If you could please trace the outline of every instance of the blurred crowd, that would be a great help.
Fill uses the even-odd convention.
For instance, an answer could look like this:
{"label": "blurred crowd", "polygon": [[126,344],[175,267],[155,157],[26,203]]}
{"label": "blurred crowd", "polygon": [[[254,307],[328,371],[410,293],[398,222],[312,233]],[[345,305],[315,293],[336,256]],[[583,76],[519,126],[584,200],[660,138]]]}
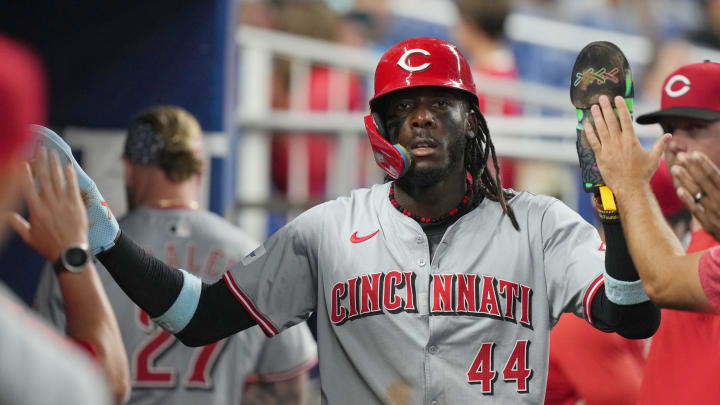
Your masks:
{"label": "blurred crowd", "polygon": [[[606,0],[599,2],[559,0],[509,0],[397,1],[375,0],[242,0],[238,11],[240,24],[284,32],[310,38],[377,51],[378,55],[394,43],[409,37],[430,36],[455,42],[470,61],[479,77],[517,80],[565,89],[576,52],[544,45],[539,41],[531,43],[514,37],[511,23],[514,16],[526,16],[643,38],[652,49],[649,60],[642,64],[632,64],[637,104],[649,109],[659,106],[662,83],[670,72],[697,59],[699,55],[709,55],[720,46],[720,0],[678,1],[674,0],[652,1]],[[272,108],[277,110],[298,109],[317,112],[338,109],[363,112],[372,87],[367,77],[351,77],[347,100],[331,100],[333,92],[328,90],[337,72],[325,66],[313,65],[302,81],[291,81],[290,60],[277,58],[274,63],[272,95]],[[298,148],[306,151],[307,177],[302,197],[317,202],[333,196],[328,188],[329,180],[328,167],[332,167],[337,146],[335,137],[325,134],[308,134],[304,137],[290,136],[298,134],[276,133],[273,139],[272,158],[272,177],[274,189],[280,195],[294,195],[288,188],[289,156]],[[558,167],[539,162],[520,162],[503,158],[502,174],[504,186],[535,191],[560,197],[563,189],[551,180],[563,176]],[[522,104],[512,99],[479,94],[481,110],[488,115],[523,115]],[[367,148],[359,148],[358,186],[367,186],[367,171],[373,168]],[[307,89],[300,102],[293,96],[299,86]],[[559,111],[542,109],[541,113],[554,115]],[[439,10],[446,14],[439,18],[431,16]],[[539,26],[538,38],[546,35]],[[278,226],[285,222],[280,217]]]}
{"label": "blurred crowd", "polygon": [[[416,8],[414,15],[423,16],[423,9],[434,10],[439,2],[426,1],[346,0],[341,1],[325,0],[242,0],[238,18],[243,24],[276,30],[351,46],[368,47],[380,52],[404,38],[416,36],[431,36],[455,42],[480,69],[498,70],[505,75],[515,75],[523,80],[565,87],[570,68],[575,57],[575,53],[515,40],[508,29],[507,19],[513,14],[534,16],[584,27],[644,37],[652,46],[652,57],[645,66],[633,66],[636,77],[641,79],[641,97],[657,99],[658,89],[667,74],[682,65],[690,62],[696,47],[716,50],[720,48],[720,0],[660,0],[618,0],[588,1],[554,0],[447,1],[445,25],[429,19],[421,20],[396,11],[406,8]],[[283,87],[276,89],[276,104],[282,106]],[[485,42],[478,40],[478,30],[483,32]]]}

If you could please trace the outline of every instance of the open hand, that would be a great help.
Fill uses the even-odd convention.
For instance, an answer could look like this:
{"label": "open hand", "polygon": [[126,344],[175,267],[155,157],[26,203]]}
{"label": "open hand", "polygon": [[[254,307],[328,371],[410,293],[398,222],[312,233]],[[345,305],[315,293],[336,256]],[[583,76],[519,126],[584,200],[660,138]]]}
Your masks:
{"label": "open hand", "polygon": [[614,100],[617,111],[616,117],[608,97],[604,95],[599,97],[599,105],[592,105],[591,111],[597,131],[589,121],[584,123],[585,133],[589,144],[595,154],[598,167],[607,186],[619,197],[648,184],[651,177],[658,167],[660,158],[667,143],[671,139],[671,134],[664,134],[655,144],[650,151],[646,151],[640,143],[635,133],[631,116],[624,99],[618,95]]}
{"label": "open hand", "polygon": [[[87,229],[88,225],[86,210],[80,195],[77,179],[71,164],[62,169],[57,154],[54,150],[48,159],[47,148],[41,147],[34,162],[25,164],[26,169],[22,175],[21,186],[23,195],[27,203],[29,211],[29,222],[15,212],[10,213],[9,220],[11,225],[24,241],[49,261],[53,262],[58,259],[63,249],[72,243],[88,243]],[[33,174],[37,177],[38,187],[34,185]]]}

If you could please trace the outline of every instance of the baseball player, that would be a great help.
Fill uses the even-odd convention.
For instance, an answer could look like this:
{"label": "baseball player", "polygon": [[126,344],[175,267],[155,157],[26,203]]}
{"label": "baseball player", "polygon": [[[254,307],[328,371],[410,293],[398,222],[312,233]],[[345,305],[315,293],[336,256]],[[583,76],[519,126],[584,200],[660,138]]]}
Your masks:
{"label": "baseball player", "polygon": [[[184,109],[172,106],[157,106],[142,112],[135,118],[128,131],[123,154],[128,200],[129,214],[119,220],[122,229],[148,252],[192,273],[209,283],[217,281],[223,273],[257,246],[246,234],[212,213],[197,208],[198,189],[202,176],[204,155],[201,130],[197,120]],[[315,342],[304,322],[269,340],[258,327],[206,346],[195,348],[175,344],[176,339],[151,321],[147,314],[132,303],[106,272],[102,272],[102,280],[120,324],[131,370],[132,395],[129,404],[165,404],[170,403],[241,404],[246,380],[276,384],[269,392],[280,391],[297,403],[303,403],[307,393],[307,371],[318,362]],[[53,271],[45,271],[35,301],[36,308],[61,327],[65,322],[62,297]]]}
{"label": "baseball player", "polygon": [[[620,211],[625,213],[623,223],[632,255],[649,296],[659,305],[668,308],[706,312],[720,309],[718,294],[720,290],[717,241],[696,223],[687,253],[664,221],[647,183],[664,148],[668,164],[677,183],[683,186],[678,192],[695,216],[707,219],[705,209],[713,207],[714,201],[705,200],[707,193],[717,193],[716,166],[720,161],[720,106],[717,95],[720,90],[720,63],[704,62],[684,66],[671,73],[665,81],[660,110],[637,118],[640,124],[660,123],[665,133],[649,152],[644,151],[635,135],[631,120],[618,103],[620,122],[611,114],[609,100],[602,100],[602,110],[593,111],[595,122],[604,122],[587,138],[592,141],[602,175],[617,196]],[[699,314],[663,309],[663,323],[652,341],[639,397],[639,404],[704,403],[720,395],[720,387],[717,383],[720,372],[713,360],[719,357],[720,317],[704,313]]]}
{"label": "baseball player", "polygon": [[205,285],[199,278],[152,258],[111,220],[94,183],[75,166],[88,192],[91,248],[123,291],[158,323],[187,345],[206,345],[257,323],[269,337],[317,312],[323,403],[452,404],[494,400],[500,403],[539,403],[544,399],[549,331],[562,312],[573,312],[599,328],[634,338],[651,336],[659,321],[657,309],[644,294],[623,241],[620,223],[609,224],[606,253],[595,229],[557,199],[499,188],[500,179],[487,170],[487,161],[497,162],[485,119],[477,108],[474,84],[468,63],[454,45],[434,38],[414,38],[397,43],[382,56],[375,73],[375,91],[365,123],[377,163],[394,179],[314,207],[297,217],[230,269],[219,283]]}
{"label": "baseball player", "polygon": [[[74,343],[49,328],[27,308],[13,292],[0,281],[0,404],[8,405],[29,404],[46,405],[111,404],[108,385],[98,364],[104,361],[112,365],[113,354],[104,353],[105,349],[122,351],[122,345],[112,346],[120,340],[118,330],[93,268],[87,268],[84,275],[63,274],[64,291],[70,295],[70,314],[72,327],[67,334],[88,349],[96,348],[96,358],[92,359]],[[40,121],[44,114],[44,95],[42,74],[38,62],[27,50],[0,36],[0,135],[0,213],[15,208],[22,190],[28,198],[28,204],[31,213],[30,222],[21,221],[26,236],[30,236],[31,246],[50,259],[56,259],[60,249],[53,234],[47,234],[42,222],[37,221],[38,213],[62,212],[79,223],[76,227],[65,227],[71,232],[80,228],[79,240],[86,239],[84,212],[80,202],[73,204],[71,199],[56,203],[47,199],[41,199],[30,181],[22,152],[32,144],[30,123]],[[127,391],[127,366],[124,362],[103,370],[118,371],[116,382],[122,386],[124,364],[125,393],[118,389],[116,399],[120,402]],[[7,224],[17,222],[3,215],[0,219],[0,248],[4,248],[9,228]],[[77,186],[67,188],[71,195],[81,200]],[[62,187],[59,182],[52,181],[42,184]],[[23,272],[22,267],[11,271]],[[75,287],[76,296],[69,292]],[[77,293],[80,288],[84,294]]]}

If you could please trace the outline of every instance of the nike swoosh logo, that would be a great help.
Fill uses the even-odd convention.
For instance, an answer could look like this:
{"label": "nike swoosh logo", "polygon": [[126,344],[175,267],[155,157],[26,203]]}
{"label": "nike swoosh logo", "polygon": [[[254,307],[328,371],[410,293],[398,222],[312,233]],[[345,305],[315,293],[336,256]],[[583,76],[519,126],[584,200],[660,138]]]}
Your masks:
{"label": "nike swoosh logo", "polygon": [[379,230],[379,229],[374,232],[373,233],[366,236],[361,236],[360,238],[357,234],[357,231],[352,234],[350,238],[351,243],[360,243],[368,240],[377,234],[378,234]]}

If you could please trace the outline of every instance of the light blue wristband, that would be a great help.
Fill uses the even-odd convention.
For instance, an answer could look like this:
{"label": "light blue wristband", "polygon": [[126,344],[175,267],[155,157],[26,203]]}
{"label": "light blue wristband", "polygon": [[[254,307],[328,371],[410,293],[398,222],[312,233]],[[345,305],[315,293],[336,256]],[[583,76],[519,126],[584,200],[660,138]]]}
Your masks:
{"label": "light blue wristband", "polygon": [[605,273],[604,278],[605,291],[606,295],[610,301],[618,305],[630,305],[642,303],[651,300],[646,294],[642,284],[641,280],[629,282],[615,279]]}
{"label": "light blue wristband", "polygon": [[199,302],[202,286],[202,280],[182,269],[178,269],[183,273],[183,286],[178,296],[173,304],[165,313],[158,317],[152,320],[170,333],[174,334],[184,329],[188,324],[192,318],[197,308]]}

